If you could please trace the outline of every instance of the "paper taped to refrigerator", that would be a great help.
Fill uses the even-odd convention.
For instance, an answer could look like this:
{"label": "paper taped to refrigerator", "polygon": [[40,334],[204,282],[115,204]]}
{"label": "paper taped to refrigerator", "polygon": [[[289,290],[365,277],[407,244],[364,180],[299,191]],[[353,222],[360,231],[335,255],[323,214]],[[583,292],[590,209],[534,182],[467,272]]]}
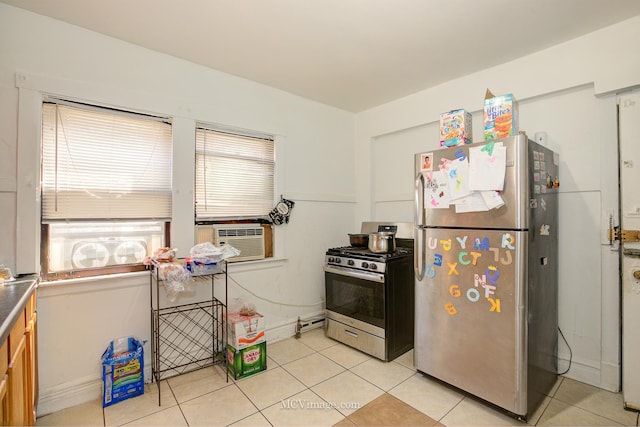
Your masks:
{"label": "paper taped to refrigerator", "polygon": [[470,147],[469,152],[469,161],[470,189],[479,191],[492,190],[502,191],[504,187],[504,183],[506,170],[506,147],[500,143],[495,144],[491,143],[481,147]]}
{"label": "paper taped to refrigerator", "polygon": [[460,159],[447,163],[447,167],[446,171],[449,182],[450,200],[454,201],[468,196],[472,193],[469,186],[469,165],[468,161],[465,157],[464,159]]}
{"label": "paper taped to refrigerator", "polygon": [[461,199],[455,200],[455,209],[456,213],[461,213],[476,212],[486,211],[490,210],[480,192],[474,192]]}
{"label": "paper taped to refrigerator", "polygon": [[499,208],[504,206],[505,202],[501,195],[504,185],[506,170],[506,147],[500,142],[492,142],[481,147],[469,147],[469,157],[459,150],[453,153],[453,159],[441,157],[438,171],[423,171],[425,182],[424,198],[425,202],[424,209],[446,209],[453,205],[456,213],[481,212]]}
{"label": "paper taped to refrigerator", "polygon": [[492,191],[484,191],[480,192],[480,193],[486,204],[489,209],[495,209],[499,208],[505,204],[504,200],[499,191],[495,191],[491,190]]}
{"label": "paper taped to refrigerator", "polygon": [[425,204],[429,209],[444,209],[449,208],[450,202],[448,179],[445,171],[442,170],[433,172],[431,171],[424,172],[425,186],[424,192]]}

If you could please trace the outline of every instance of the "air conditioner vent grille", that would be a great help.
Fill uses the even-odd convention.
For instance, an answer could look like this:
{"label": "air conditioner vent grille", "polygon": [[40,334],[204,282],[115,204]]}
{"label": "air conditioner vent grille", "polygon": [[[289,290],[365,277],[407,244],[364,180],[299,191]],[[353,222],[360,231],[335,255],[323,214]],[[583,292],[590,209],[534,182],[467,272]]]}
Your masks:
{"label": "air conditioner vent grille", "polygon": [[260,228],[234,228],[228,229],[218,228],[220,237],[249,236],[259,236],[263,234],[263,230],[260,226]]}
{"label": "air conditioner vent grille", "polygon": [[263,259],[265,258],[264,237],[264,232],[260,224],[234,224],[224,225],[217,224],[213,225],[197,225],[195,231],[196,239],[196,243],[202,243],[209,241],[218,246],[227,244],[241,251],[240,255],[228,259],[227,262]]}

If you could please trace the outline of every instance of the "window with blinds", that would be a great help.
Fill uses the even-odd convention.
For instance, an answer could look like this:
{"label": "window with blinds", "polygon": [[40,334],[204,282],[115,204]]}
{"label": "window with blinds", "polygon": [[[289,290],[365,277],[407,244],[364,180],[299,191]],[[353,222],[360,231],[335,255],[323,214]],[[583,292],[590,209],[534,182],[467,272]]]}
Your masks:
{"label": "window with blinds", "polygon": [[195,212],[197,221],[233,219],[251,219],[266,218],[273,206],[274,199],[275,149],[274,136],[199,126],[196,130],[196,143]]}
{"label": "window with blinds", "polygon": [[42,207],[42,242],[43,272],[49,276],[70,277],[99,274],[113,271],[132,271],[131,266],[138,266],[157,248],[165,245],[168,239],[168,225],[172,212],[172,128],[167,119],[59,100],[46,100],[42,110],[42,168],[41,185]]}

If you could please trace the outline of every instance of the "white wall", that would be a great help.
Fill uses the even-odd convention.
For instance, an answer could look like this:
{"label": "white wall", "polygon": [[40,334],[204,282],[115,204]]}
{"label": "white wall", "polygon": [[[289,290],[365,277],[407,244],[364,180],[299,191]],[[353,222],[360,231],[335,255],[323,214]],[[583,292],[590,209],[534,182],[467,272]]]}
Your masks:
{"label": "white wall", "polygon": [[[355,207],[354,164],[354,115],[252,82],[237,78],[12,7],[0,3],[0,212],[0,261],[19,273],[37,272],[39,236],[38,214],[39,112],[43,92],[101,104],[167,115],[174,119],[174,194],[172,243],[183,257],[193,243],[193,186],[194,126],[197,120],[276,134],[277,194],[296,201],[290,223],[276,228],[276,260],[230,266],[229,297],[243,296],[255,303],[259,311],[265,315],[269,342],[293,335],[296,317],[313,316],[324,308],[324,278],[322,268],[326,248],[347,244]],[[132,274],[100,280],[91,279],[42,284],[38,294],[39,334],[40,415],[100,396],[100,356],[112,338],[132,334],[149,340],[149,274]],[[151,354],[149,345],[145,347],[148,368]],[[222,285],[217,287],[218,296],[223,297]]]}
{"label": "white wall", "polygon": [[[473,113],[474,141],[482,140],[482,108],[485,91],[488,87],[496,94],[513,93],[520,102],[520,129],[528,132],[531,137],[538,131],[547,131],[548,146],[560,154],[560,226],[559,323],[573,351],[572,366],[567,376],[611,390],[619,388],[619,328],[617,252],[604,239],[608,213],[617,213],[617,159],[616,92],[640,85],[640,52],[636,47],[640,41],[640,16],[622,23],[526,57],[461,78],[356,115],[356,149],[361,161],[356,164],[356,176],[358,201],[354,225],[365,219],[386,219],[413,220],[413,154],[438,147],[439,113],[457,108],[465,108]],[[568,368],[569,352],[564,342],[559,341],[560,370]]]}
{"label": "white wall", "polygon": [[[42,92],[173,116],[175,137],[174,244],[185,252],[192,242],[192,131],[196,120],[276,133],[278,140],[278,193],[297,201],[290,224],[275,229],[278,261],[231,267],[231,276],[250,292],[280,304],[251,297],[266,316],[269,340],[292,335],[294,318],[317,312],[323,295],[322,256],[327,247],[346,244],[346,234],[358,229],[362,220],[380,219],[412,220],[411,162],[390,181],[384,171],[403,167],[404,157],[435,145],[439,112],[462,107],[474,112],[474,132],[480,136],[479,116],[486,87],[497,93],[513,92],[520,101],[521,128],[531,133],[540,130],[548,131],[550,147],[560,152],[561,164],[561,326],[575,353],[570,377],[610,389],[618,388],[618,311],[616,254],[600,240],[606,214],[617,209],[616,159],[611,150],[616,145],[615,92],[640,84],[639,17],[547,50],[442,85],[355,115],[313,102],[17,9],[0,3],[0,262],[22,272],[33,271],[37,263],[37,185],[39,100]],[[100,281],[88,280],[39,288],[40,414],[92,399],[99,394],[99,358],[110,338],[131,333],[149,339],[148,276],[137,274]],[[230,297],[248,293],[232,282],[229,289]],[[567,358],[566,348],[560,343],[560,357]]]}

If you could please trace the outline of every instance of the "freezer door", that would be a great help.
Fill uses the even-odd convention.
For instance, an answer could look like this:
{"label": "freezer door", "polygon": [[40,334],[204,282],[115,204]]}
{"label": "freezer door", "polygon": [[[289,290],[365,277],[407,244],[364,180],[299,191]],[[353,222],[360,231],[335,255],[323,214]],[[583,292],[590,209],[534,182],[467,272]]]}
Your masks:
{"label": "freezer door", "polygon": [[[524,134],[494,141],[494,144],[503,144],[507,149],[505,181],[502,196],[504,203],[502,207],[486,211],[457,213],[453,203],[447,208],[435,208],[425,201],[425,225],[433,227],[455,227],[509,229],[527,229],[529,174],[528,137]],[[436,172],[440,170],[440,165],[449,161],[469,161],[469,148],[486,146],[488,142],[477,143],[445,148],[426,153],[419,153],[415,155],[415,161],[416,185],[418,176]]]}
{"label": "freezer door", "polygon": [[467,229],[425,229],[425,262],[424,279],[416,282],[416,295],[414,364],[418,370],[468,392],[518,415],[525,416],[527,409],[526,294],[526,265],[523,256],[528,237],[526,232]]}

